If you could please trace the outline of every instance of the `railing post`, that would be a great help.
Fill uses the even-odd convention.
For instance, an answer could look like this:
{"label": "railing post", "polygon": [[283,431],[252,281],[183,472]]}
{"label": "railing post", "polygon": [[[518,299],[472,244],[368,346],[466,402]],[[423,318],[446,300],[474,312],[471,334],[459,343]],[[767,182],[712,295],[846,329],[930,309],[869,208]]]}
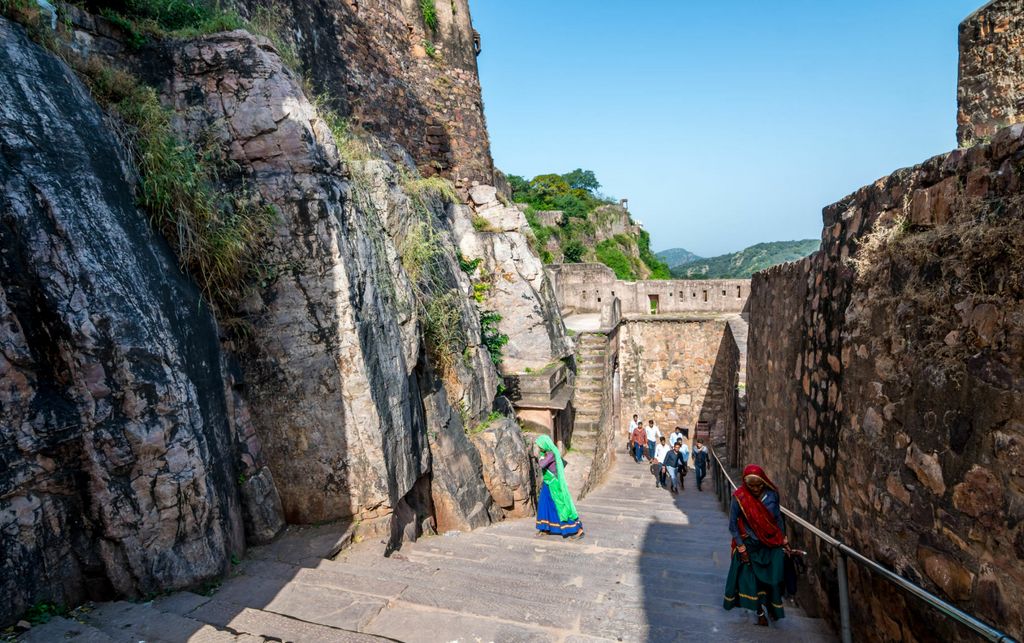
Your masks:
{"label": "railing post", "polygon": [[852,643],[852,637],[850,621],[849,594],[847,571],[847,558],[845,553],[839,550],[837,560],[837,567],[841,631],[841,639],[843,643]]}

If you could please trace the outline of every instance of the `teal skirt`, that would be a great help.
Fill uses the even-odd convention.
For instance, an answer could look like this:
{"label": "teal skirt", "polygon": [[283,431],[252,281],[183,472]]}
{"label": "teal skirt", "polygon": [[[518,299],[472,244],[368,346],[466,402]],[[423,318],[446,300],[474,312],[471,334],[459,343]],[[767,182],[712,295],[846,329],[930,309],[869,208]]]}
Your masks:
{"label": "teal skirt", "polygon": [[776,619],[784,618],[783,594],[784,572],[784,552],[781,547],[769,548],[755,542],[748,542],[746,546],[750,564],[742,563],[737,552],[733,554],[725,588],[723,607],[727,610],[738,607],[757,611],[761,605],[765,606],[768,614]]}

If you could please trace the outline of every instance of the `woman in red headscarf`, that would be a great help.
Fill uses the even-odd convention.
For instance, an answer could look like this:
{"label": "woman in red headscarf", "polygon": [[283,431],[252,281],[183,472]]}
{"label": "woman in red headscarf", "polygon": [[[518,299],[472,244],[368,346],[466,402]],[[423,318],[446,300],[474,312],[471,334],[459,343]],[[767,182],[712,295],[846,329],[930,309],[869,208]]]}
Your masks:
{"label": "woman in red headscarf", "polygon": [[775,486],[758,465],[748,465],[743,472],[743,484],[734,492],[731,505],[729,526],[732,537],[732,559],[725,590],[724,606],[727,610],[737,606],[756,611],[759,624],[767,626],[769,616],[774,620],[784,617],[783,601],[784,565],[785,551],[789,548],[781,513],[779,495]]}

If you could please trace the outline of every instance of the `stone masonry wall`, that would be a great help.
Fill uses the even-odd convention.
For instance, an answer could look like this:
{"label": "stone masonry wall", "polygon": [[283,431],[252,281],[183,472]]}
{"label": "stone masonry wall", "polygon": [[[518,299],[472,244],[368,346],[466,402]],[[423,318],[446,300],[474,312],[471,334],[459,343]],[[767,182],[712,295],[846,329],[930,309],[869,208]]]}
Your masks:
{"label": "stone masonry wall", "polygon": [[439,174],[454,179],[458,187],[468,188],[474,180],[483,184],[493,184],[493,168],[484,116],[468,0],[436,1],[437,29],[432,30],[425,24],[418,0],[324,0],[316,3],[299,0],[241,0],[250,10],[261,4],[286,14],[283,21],[291,26],[303,66],[313,80],[317,93],[326,92],[335,109],[358,125],[400,144],[412,157],[424,176]]}
{"label": "stone masonry wall", "polygon": [[[751,304],[748,368],[748,427],[741,447],[742,461],[762,463],[781,488],[784,503],[871,558],[1018,638],[1024,633],[1024,604],[1017,599],[1024,577],[1024,345],[1024,123],[997,132],[992,143],[954,151],[877,181],[824,210],[822,251],[803,261],[755,275]],[[850,575],[856,640],[954,640],[964,636],[914,600],[853,565]],[[813,581],[825,614],[837,614],[834,564],[825,554],[817,559]]]}
{"label": "stone masonry wall", "polygon": [[651,314],[651,296],[657,298],[658,313],[699,312],[740,312],[746,307],[750,281],[739,279],[704,280],[644,280],[633,282],[617,280],[613,271],[605,265],[597,263],[549,265],[547,270],[552,279],[560,307],[575,312],[599,312],[603,305],[617,297],[622,301],[622,314]]}
{"label": "stone masonry wall", "polygon": [[960,55],[958,93],[957,136],[960,145],[965,146],[975,141],[989,138],[1000,128],[1024,120],[1024,0],[997,0],[984,6],[962,22],[959,28]]}
{"label": "stone masonry wall", "polygon": [[635,413],[646,419],[653,418],[666,436],[677,426],[689,428],[692,443],[697,420],[708,421],[713,440],[724,440],[725,435],[735,427],[735,399],[738,376],[739,352],[727,322],[717,319],[695,320],[649,319],[624,320],[619,329],[619,348],[622,389],[621,417],[624,421]]}

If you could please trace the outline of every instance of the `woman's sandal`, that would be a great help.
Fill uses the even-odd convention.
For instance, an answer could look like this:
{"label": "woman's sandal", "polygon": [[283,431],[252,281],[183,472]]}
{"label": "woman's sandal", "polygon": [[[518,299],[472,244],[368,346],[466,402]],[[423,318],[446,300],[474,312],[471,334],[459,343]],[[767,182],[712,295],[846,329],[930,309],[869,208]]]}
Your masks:
{"label": "woman's sandal", "polygon": [[574,540],[578,540],[583,538],[585,534],[581,531],[576,534],[574,534],[567,537]]}
{"label": "woman's sandal", "polygon": [[769,624],[765,613],[763,610],[759,610],[757,614],[758,620],[758,625],[767,627]]}

